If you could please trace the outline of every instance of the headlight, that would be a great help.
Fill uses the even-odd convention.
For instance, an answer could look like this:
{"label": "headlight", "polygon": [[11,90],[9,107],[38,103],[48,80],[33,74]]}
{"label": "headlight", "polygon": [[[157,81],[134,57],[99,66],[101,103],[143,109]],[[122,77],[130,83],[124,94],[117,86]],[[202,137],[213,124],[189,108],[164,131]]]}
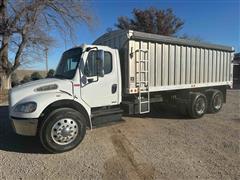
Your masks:
{"label": "headlight", "polygon": [[23,103],[16,106],[14,110],[16,112],[30,113],[35,111],[37,107],[37,104],[34,102],[25,102],[27,103]]}

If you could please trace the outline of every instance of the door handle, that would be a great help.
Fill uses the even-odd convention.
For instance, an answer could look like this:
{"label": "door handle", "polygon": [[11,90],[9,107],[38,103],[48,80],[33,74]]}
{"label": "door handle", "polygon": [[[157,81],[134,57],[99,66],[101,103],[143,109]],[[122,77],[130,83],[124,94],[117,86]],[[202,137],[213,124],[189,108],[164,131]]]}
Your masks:
{"label": "door handle", "polygon": [[112,87],[112,94],[116,93],[117,89],[117,84],[113,84]]}

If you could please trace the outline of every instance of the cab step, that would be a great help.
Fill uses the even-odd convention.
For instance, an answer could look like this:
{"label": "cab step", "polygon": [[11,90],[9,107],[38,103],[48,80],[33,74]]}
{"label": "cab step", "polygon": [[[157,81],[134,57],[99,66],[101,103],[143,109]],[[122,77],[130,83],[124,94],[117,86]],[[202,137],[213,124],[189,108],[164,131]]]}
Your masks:
{"label": "cab step", "polygon": [[118,108],[105,109],[101,109],[93,110],[92,113],[92,123],[93,127],[97,127],[102,125],[103,124],[117,122],[123,120],[121,119],[122,117],[123,111],[122,109],[118,107]]}

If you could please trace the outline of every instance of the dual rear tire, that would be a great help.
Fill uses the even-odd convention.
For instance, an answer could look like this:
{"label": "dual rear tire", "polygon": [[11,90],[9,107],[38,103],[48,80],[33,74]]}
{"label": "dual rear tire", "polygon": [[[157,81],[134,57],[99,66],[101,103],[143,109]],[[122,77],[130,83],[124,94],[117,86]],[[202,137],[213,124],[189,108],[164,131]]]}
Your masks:
{"label": "dual rear tire", "polygon": [[221,91],[217,90],[209,90],[211,91],[207,92],[208,100],[209,98],[208,103],[208,113],[216,113],[220,111],[223,105],[224,97],[223,98],[223,93]]}
{"label": "dual rear tire", "polygon": [[201,117],[206,113],[207,109],[207,99],[205,95],[201,93],[192,93],[190,99],[190,101],[188,109],[188,113],[191,118],[199,118]]}
{"label": "dual rear tire", "polygon": [[221,91],[217,90],[210,90],[203,94],[203,93],[196,92],[198,93],[191,93],[189,102],[186,109],[188,114],[191,118],[199,118],[203,116],[206,112],[211,113],[216,113],[221,110],[223,103],[224,99],[223,98],[223,94]]}

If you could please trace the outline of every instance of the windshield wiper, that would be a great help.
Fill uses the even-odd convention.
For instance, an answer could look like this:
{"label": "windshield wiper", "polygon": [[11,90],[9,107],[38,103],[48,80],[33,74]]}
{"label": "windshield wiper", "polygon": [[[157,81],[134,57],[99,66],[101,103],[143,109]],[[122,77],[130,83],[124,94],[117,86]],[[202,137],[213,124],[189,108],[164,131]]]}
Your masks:
{"label": "windshield wiper", "polygon": [[59,74],[55,74],[54,77],[62,79],[66,79],[66,76]]}

